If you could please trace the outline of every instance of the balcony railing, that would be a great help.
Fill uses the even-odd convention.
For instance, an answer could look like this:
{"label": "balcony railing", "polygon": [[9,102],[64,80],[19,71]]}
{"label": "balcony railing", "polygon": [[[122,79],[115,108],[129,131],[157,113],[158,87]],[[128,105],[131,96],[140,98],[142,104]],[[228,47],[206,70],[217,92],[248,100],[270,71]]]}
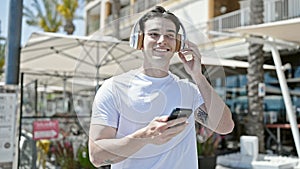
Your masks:
{"label": "balcony railing", "polygon": [[[271,22],[299,17],[300,15],[300,0],[272,0],[270,1],[265,1],[264,6],[264,22],[266,23]],[[234,28],[242,26],[246,26],[250,24],[250,7],[246,8],[245,8],[225,14],[214,18],[208,21],[208,28],[211,30],[220,32],[225,30],[227,29]]]}
{"label": "balcony railing", "polygon": [[[205,30],[210,30],[218,32],[221,32],[227,29],[235,28],[237,27],[246,26],[250,24],[250,7],[249,7],[231,12],[214,18],[205,23],[200,23],[199,25],[195,25],[195,27]],[[296,17],[300,17],[300,0],[269,0],[264,2],[264,21],[265,23],[294,18]],[[162,2],[167,0],[137,0],[133,5],[125,7],[120,10],[120,16],[129,16],[136,13],[142,12]],[[113,21],[112,14],[107,18],[106,22],[109,23]]]}

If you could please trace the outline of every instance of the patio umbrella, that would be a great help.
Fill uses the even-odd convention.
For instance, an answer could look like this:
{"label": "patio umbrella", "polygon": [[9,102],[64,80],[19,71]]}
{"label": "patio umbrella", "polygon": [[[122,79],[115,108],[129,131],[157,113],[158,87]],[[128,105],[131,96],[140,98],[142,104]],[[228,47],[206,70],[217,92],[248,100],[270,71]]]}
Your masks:
{"label": "patio umbrella", "polygon": [[[92,86],[94,82],[93,80],[101,81],[101,80],[109,77],[129,70],[135,68],[141,64],[141,56],[135,53],[133,49],[129,47],[128,42],[118,40],[109,36],[93,35],[92,37],[78,36],[71,36],[54,33],[35,32],[30,37],[28,41],[21,50],[21,54],[20,71],[26,74],[31,74],[40,75],[39,77],[35,76],[34,78],[38,78],[40,83],[45,83],[55,85],[55,81],[64,81],[72,84],[72,79],[76,78],[76,84],[83,84],[86,86]],[[30,82],[29,76],[24,79]],[[68,88],[70,91],[70,84]],[[82,83],[80,79],[85,83]]]}
{"label": "patio umbrella", "polygon": [[44,92],[48,92],[47,88],[53,88],[53,86],[62,87],[62,96],[64,105],[63,110],[66,111],[67,92],[72,93],[73,98],[77,97],[77,95],[90,95],[91,97],[94,95],[95,87],[101,84],[102,80],[112,76],[135,68],[139,66],[142,60],[140,55],[136,54],[126,41],[121,41],[109,36],[103,36],[100,34],[95,34],[90,37],[80,36],[71,36],[54,33],[34,32],[30,37],[28,41],[21,50],[20,72],[23,74],[23,84],[26,84],[36,80],[38,81],[38,86],[43,86]]}

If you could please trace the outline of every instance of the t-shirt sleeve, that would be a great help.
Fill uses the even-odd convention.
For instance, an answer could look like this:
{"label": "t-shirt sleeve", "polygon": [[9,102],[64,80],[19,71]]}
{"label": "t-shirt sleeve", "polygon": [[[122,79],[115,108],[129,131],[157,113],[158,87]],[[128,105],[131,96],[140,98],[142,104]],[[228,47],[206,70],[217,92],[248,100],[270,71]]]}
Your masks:
{"label": "t-shirt sleeve", "polygon": [[118,128],[119,117],[119,113],[116,102],[113,89],[112,80],[108,80],[103,83],[103,84],[98,90],[94,99],[92,110],[91,123],[92,124],[99,124],[109,126],[116,128]]}

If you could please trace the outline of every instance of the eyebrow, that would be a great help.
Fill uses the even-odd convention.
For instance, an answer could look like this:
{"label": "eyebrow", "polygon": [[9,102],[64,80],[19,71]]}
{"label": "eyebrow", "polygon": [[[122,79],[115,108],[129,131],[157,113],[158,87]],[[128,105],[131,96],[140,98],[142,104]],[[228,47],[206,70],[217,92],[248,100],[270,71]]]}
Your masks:
{"label": "eyebrow", "polygon": [[[176,31],[174,30],[168,29],[166,32],[176,33]],[[148,32],[151,31],[159,31],[159,29],[156,28],[148,30]]]}

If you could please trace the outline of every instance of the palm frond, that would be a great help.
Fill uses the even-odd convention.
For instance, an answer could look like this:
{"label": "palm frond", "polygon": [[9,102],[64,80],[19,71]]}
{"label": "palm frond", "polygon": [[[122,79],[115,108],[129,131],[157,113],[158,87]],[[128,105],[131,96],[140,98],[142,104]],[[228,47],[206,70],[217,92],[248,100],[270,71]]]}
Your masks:
{"label": "palm frond", "polygon": [[26,22],[28,25],[37,26],[41,27],[44,31],[51,32],[56,32],[58,31],[60,26],[61,26],[61,18],[56,10],[57,0],[42,0],[44,1],[37,0],[33,0],[33,3],[30,5],[34,8],[30,8],[25,6],[24,9],[24,15],[27,19]]}

